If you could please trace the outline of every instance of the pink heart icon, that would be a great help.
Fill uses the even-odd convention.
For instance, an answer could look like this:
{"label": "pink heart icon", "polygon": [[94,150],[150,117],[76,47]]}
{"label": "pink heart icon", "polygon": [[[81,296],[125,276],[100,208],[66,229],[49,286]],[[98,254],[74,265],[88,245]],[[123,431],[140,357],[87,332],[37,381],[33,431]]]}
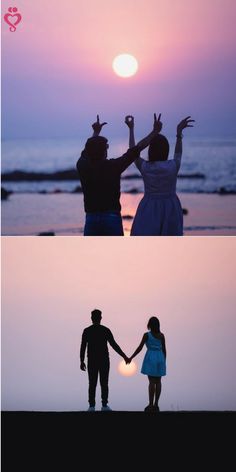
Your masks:
{"label": "pink heart icon", "polygon": [[[11,32],[15,32],[16,30],[16,25],[20,22],[22,18],[21,14],[17,13],[11,14],[12,13],[8,13],[4,15],[4,19],[6,23],[10,26],[10,30]],[[18,10],[16,9],[15,9],[16,11]]]}

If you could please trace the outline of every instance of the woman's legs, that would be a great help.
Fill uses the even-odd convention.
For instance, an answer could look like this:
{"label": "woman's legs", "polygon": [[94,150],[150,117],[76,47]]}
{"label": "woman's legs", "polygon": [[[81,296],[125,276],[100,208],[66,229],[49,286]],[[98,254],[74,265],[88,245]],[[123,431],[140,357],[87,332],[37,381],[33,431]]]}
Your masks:
{"label": "woman's legs", "polygon": [[149,376],[149,405],[152,406],[153,406],[154,402],[155,392],[155,378]]}
{"label": "woman's legs", "polygon": [[149,404],[145,409],[145,411],[149,411],[154,409],[159,411],[159,409],[158,402],[160,397],[161,391],[161,377],[154,377],[148,376],[149,382],[148,390],[149,396]]}
{"label": "woman's legs", "polygon": [[148,411],[153,409],[154,400],[155,394],[155,377],[148,376],[149,382],[148,390],[149,398],[149,404],[145,409],[145,411]]}
{"label": "woman's legs", "polygon": [[158,402],[160,397],[161,391],[161,377],[156,377],[155,380],[155,401],[154,403],[155,407],[158,407]]}

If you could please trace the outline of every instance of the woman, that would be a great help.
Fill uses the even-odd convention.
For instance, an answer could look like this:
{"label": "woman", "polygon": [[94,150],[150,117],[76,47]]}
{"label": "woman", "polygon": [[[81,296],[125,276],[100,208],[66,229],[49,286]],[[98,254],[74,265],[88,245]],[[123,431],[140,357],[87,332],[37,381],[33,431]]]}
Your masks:
{"label": "woman", "polygon": [[160,323],[157,317],[154,316],[149,319],[147,326],[148,330],[143,336],[140,344],[129,359],[128,363],[140,352],[146,343],[147,350],[144,357],[141,369],[141,373],[148,376],[149,382],[148,392],[149,394],[149,403],[143,411],[156,412],[160,411],[158,404],[161,392],[161,377],[166,375],[166,351],[165,336],[160,330]]}
{"label": "woman", "polygon": [[[136,159],[135,163],[143,178],[144,184],[144,195],[139,204],[133,222],[131,230],[131,236],[153,236],[157,235],[170,236],[183,236],[183,211],[178,197],[176,191],[177,176],[181,165],[182,149],[182,133],[183,129],[194,126],[190,124],[193,120],[188,116],[179,123],[177,127],[176,143],[175,147],[174,158],[168,160],[169,148],[169,144],[167,138],[159,133],[151,142],[148,149],[148,162],[140,157]],[[129,128],[129,147],[135,146],[134,131],[134,118],[131,116],[127,116],[125,122]],[[160,119],[161,115],[160,114],[157,120],[162,126]],[[154,113],[154,122],[157,116]]]}

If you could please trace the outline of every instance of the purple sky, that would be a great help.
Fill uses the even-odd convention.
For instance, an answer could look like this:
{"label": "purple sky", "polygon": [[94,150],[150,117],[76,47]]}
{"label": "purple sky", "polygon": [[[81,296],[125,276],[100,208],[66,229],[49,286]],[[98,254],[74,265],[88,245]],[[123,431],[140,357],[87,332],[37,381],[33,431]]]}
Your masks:
{"label": "purple sky", "polygon": [[[82,330],[91,323],[91,311],[95,308],[101,308],[103,316],[103,324],[109,326],[117,341],[127,355],[131,355],[140,342],[150,316],[158,316],[166,338],[167,348],[167,375],[163,380],[163,391],[160,404],[162,409],[225,410],[236,410],[236,379],[234,374],[236,350],[235,335],[235,303],[236,281],[235,277],[236,239],[232,237],[152,238],[96,238],[70,237],[66,236],[53,238],[23,237],[2,238],[2,347],[2,409],[45,410],[82,410],[87,408],[87,374],[79,370],[79,350]],[[147,378],[139,372],[145,349],[135,358],[139,371],[132,377],[122,377],[117,369],[121,358],[110,348],[111,360],[110,399],[113,409],[142,410],[147,403]],[[97,401],[100,409],[100,394],[98,389]]]}
{"label": "purple sky", "polygon": [[[236,131],[236,102],[235,93],[236,73],[235,40],[236,5],[234,0],[116,0],[102,0],[98,2],[94,0],[41,0],[37,2],[18,0],[17,6],[22,15],[22,20],[14,34],[10,32],[6,23],[2,22],[2,138],[25,137],[60,137],[87,136],[90,132],[90,126],[99,112],[102,120],[109,122],[109,135],[121,137],[125,134],[123,119],[126,114],[134,114],[136,119],[137,136],[141,137],[151,129],[154,112],[162,112],[163,129],[170,137],[175,135],[176,124],[183,116],[190,115],[197,121],[194,130],[189,131],[190,136],[219,136],[234,135]],[[133,54],[139,62],[138,74],[128,79],[121,79],[113,73],[112,64],[114,57],[124,51]],[[2,16],[13,3],[9,0],[3,0],[2,5]]]}

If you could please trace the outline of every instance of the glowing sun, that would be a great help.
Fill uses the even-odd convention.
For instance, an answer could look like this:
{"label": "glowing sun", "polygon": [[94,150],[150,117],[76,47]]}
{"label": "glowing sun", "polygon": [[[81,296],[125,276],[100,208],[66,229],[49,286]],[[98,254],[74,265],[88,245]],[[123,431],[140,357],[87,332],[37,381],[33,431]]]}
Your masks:
{"label": "glowing sun", "polygon": [[114,58],[112,65],[114,72],[119,76],[124,78],[133,76],[137,71],[138,69],[138,63],[135,57],[129,54],[120,54]]}
{"label": "glowing sun", "polygon": [[130,364],[126,364],[124,360],[123,360],[119,363],[118,367],[119,373],[125,376],[131,376],[135,374],[137,370],[137,366],[134,361],[130,361],[132,362]]}

